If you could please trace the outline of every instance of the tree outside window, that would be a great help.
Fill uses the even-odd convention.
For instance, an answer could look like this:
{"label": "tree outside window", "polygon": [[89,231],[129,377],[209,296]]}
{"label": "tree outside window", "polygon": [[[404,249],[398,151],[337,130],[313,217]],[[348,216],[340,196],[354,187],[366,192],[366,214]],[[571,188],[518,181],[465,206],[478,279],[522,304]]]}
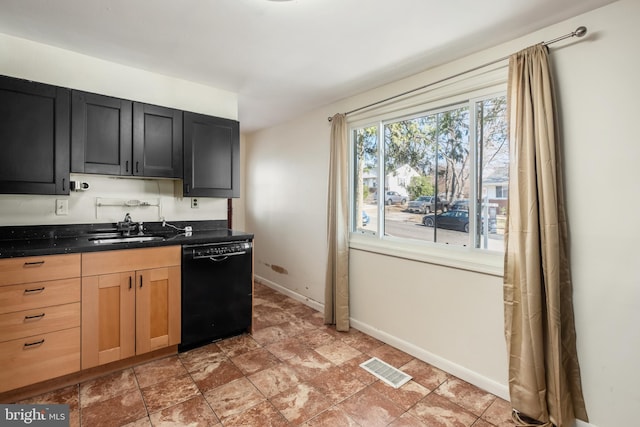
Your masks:
{"label": "tree outside window", "polygon": [[[508,169],[508,151],[505,95],[462,103],[455,106],[400,119],[385,121],[353,130],[354,156],[354,231],[373,231],[380,238],[390,237],[493,250],[503,250],[502,236],[504,229],[503,205],[508,193],[508,180],[497,185],[496,179],[504,179],[504,174]],[[411,200],[406,206],[385,195],[393,192],[407,195]],[[363,224],[363,216],[368,215],[368,224]],[[379,165],[383,165],[381,180]]]}

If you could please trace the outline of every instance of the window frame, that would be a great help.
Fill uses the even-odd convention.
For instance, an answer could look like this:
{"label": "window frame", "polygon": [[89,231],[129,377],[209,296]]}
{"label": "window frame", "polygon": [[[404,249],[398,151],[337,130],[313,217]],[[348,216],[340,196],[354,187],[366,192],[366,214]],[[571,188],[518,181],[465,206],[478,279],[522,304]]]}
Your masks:
{"label": "window frame", "polygon": [[[417,96],[409,100],[405,99],[354,117],[348,117],[349,141],[349,248],[359,250],[497,276],[503,276],[504,264],[504,252],[473,247],[477,224],[474,220],[469,231],[470,246],[456,246],[433,242],[401,238],[384,235],[384,202],[377,201],[377,232],[365,230],[356,230],[355,205],[355,175],[356,157],[354,135],[355,129],[376,126],[378,133],[378,177],[377,188],[384,188],[384,156],[384,125],[389,123],[437,113],[461,106],[468,106],[470,117],[476,117],[476,103],[481,100],[506,95],[506,71],[503,67],[479,76],[471,76],[463,81],[444,85]],[[473,192],[470,196],[474,196],[477,186],[477,147],[475,122],[471,121],[469,128],[470,172],[469,185]],[[475,218],[476,210],[475,203],[469,203],[469,215]]]}

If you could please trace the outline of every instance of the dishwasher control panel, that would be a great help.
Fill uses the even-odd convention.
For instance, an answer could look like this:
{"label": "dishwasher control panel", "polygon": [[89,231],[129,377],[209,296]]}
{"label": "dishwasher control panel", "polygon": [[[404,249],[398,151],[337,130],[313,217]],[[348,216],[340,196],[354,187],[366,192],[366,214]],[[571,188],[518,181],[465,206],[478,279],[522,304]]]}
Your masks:
{"label": "dishwasher control panel", "polygon": [[230,242],[206,244],[185,246],[184,249],[188,249],[193,258],[200,258],[222,256],[226,256],[244,254],[252,248],[252,243],[247,241],[240,241],[236,242]]}

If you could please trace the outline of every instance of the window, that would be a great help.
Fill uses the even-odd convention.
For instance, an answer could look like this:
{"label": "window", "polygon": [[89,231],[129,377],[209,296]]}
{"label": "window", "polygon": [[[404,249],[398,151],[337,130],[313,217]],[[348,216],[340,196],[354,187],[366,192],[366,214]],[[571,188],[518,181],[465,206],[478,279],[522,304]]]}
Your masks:
{"label": "window", "polygon": [[496,186],[496,198],[501,198],[506,199],[508,196],[507,187],[505,186],[500,185]]}
{"label": "window", "polygon": [[428,242],[432,244],[500,251],[504,250],[503,239],[508,188],[508,165],[509,159],[506,117],[506,96],[494,95],[456,103],[450,106],[394,119],[383,119],[367,125],[352,128],[353,158],[353,231],[383,240]]}

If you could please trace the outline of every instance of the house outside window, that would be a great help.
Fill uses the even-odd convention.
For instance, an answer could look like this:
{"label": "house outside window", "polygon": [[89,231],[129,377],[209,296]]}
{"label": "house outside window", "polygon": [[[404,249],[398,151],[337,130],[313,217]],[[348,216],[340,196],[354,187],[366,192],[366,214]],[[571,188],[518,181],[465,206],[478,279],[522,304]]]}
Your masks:
{"label": "house outside window", "polygon": [[[508,191],[508,165],[509,159],[506,117],[506,98],[503,93],[460,101],[442,108],[433,108],[397,118],[382,117],[369,123],[351,127],[351,134],[353,151],[352,174],[352,232],[367,236],[380,241],[408,242],[440,247],[457,247],[475,250],[504,251],[503,241],[506,203]],[[388,192],[407,196],[398,198]]]}

